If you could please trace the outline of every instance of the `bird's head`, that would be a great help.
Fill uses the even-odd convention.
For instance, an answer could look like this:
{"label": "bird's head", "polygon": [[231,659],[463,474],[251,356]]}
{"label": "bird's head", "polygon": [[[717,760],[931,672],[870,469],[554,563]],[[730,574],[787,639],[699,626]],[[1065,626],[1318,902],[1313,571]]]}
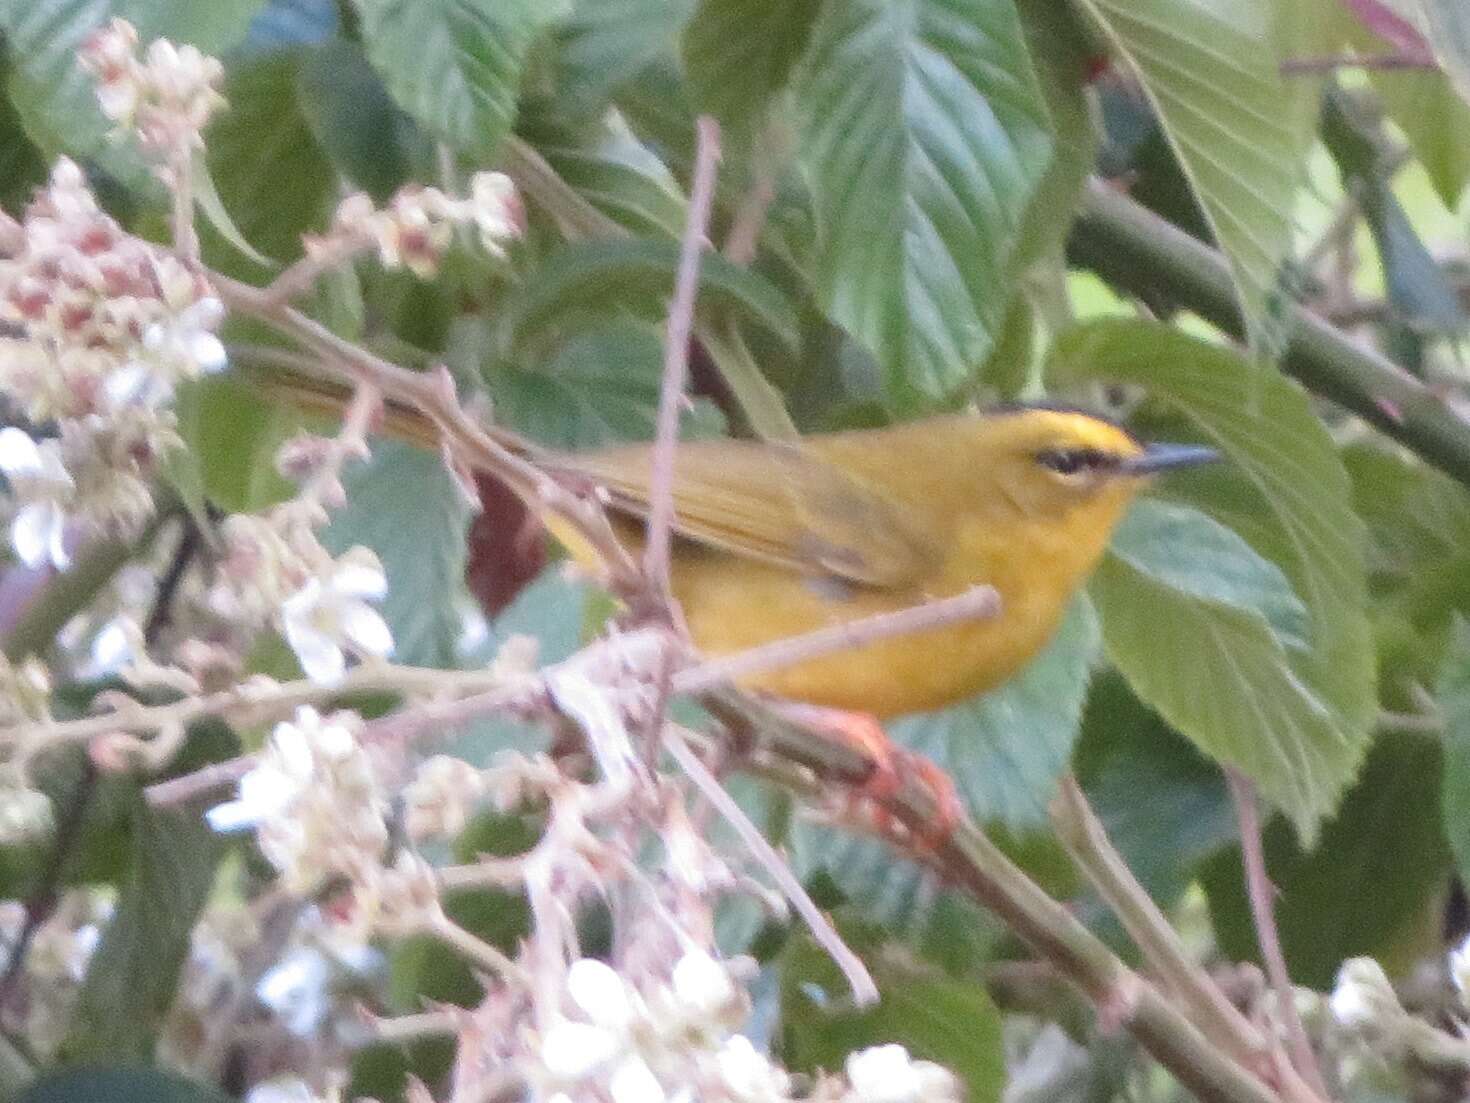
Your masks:
{"label": "bird's head", "polygon": [[1110,532],[1139,490],[1159,472],[1215,461],[1220,456],[1211,449],[1194,445],[1144,444],[1122,427],[1104,418],[1078,410],[1038,406],[1006,407],[986,416],[987,453],[1003,497],[1020,512],[1032,518],[1067,518],[1074,523],[1090,518],[1105,532]]}

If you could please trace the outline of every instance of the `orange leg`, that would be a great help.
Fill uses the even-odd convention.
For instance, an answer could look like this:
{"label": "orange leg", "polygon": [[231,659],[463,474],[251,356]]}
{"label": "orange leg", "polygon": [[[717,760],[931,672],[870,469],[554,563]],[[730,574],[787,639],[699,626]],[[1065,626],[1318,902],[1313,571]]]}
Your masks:
{"label": "orange leg", "polygon": [[936,821],[914,837],[914,843],[921,851],[932,852],[942,847],[966,812],[952,779],[938,764],[930,759],[895,745],[876,718],[865,713],[801,704],[783,703],[780,711],[796,723],[833,734],[868,757],[872,763],[872,771],[857,792],[876,806],[879,829],[887,832],[890,817],[884,805],[900,791],[907,777],[915,778],[928,790],[936,809]]}

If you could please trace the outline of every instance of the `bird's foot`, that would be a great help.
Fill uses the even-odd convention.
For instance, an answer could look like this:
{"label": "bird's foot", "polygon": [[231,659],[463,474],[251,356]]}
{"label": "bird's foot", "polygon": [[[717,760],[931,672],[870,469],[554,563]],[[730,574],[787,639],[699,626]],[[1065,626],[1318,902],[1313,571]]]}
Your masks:
{"label": "bird's foot", "polygon": [[916,781],[928,794],[936,811],[932,822],[917,830],[912,824],[904,824],[910,845],[922,853],[935,853],[947,843],[956,825],[964,818],[965,809],[950,775],[932,759],[895,745],[876,718],[866,713],[806,705],[783,706],[782,711],[799,724],[835,735],[843,742],[865,755],[873,765],[870,774],[855,790],[855,795],[874,820],[876,829],[890,838],[898,821],[891,808],[892,799],[901,792],[906,781]]}

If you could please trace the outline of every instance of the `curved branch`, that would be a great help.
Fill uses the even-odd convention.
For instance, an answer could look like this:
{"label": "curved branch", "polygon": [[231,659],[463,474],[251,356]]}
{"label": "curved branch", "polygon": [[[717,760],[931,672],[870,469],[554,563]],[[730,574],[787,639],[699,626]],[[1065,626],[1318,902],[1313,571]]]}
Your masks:
{"label": "curved branch", "polygon": [[[1221,254],[1101,181],[1091,180],[1084,192],[1082,208],[1066,246],[1069,261],[1132,293],[1184,307],[1237,337],[1244,333],[1244,324],[1228,265]],[[1428,387],[1379,354],[1360,345],[1316,315],[1297,306],[1288,306],[1291,336],[1281,367],[1311,391],[1346,408],[1462,483],[1470,487],[1470,424]]]}

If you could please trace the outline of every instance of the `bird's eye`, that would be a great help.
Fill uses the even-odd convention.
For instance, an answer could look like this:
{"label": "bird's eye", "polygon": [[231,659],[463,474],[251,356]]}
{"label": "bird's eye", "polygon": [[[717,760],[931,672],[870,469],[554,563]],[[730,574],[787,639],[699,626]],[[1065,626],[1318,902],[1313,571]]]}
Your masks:
{"label": "bird's eye", "polygon": [[1035,457],[1037,464],[1063,475],[1072,475],[1111,466],[1115,461],[1114,457],[1097,449],[1089,448],[1078,448],[1074,449],[1055,449],[1040,451]]}

